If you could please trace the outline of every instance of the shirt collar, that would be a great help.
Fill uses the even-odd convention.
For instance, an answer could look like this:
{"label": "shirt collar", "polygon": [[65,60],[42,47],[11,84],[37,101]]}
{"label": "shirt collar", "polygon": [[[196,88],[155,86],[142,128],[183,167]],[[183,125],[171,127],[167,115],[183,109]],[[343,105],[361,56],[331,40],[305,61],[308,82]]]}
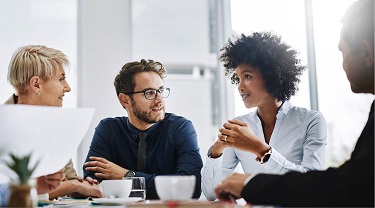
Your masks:
{"label": "shirt collar", "polygon": [[278,114],[281,113],[287,114],[290,109],[291,109],[292,105],[290,101],[289,100],[285,100],[281,107],[280,108],[278,112]]}
{"label": "shirt collar", "polygon": [[[277,116],[280,116],[284,114],[286,115],[288,113],[292,106],[291,102],[289,100],[285,100],[283,104],[281,106],[278,111]],[[250,116],[257,116],[258,114],[258,109],[256,109],[254,113]]]}
{"label": "shirt collar", "polygon": [[140,130],[134,126],[130,123],[129,118],[128,118],[126,122],[126,124],[132,135],[133,140],[134,139],[138,139],[138,134],[141,132],[145,132],[149,135],[150,135],[151,138],[155,138],[154,135],[157,134],[157,128],[158,130],[157,126],[158,126],[160,122],[153,125],[148,129],[144,131]]}

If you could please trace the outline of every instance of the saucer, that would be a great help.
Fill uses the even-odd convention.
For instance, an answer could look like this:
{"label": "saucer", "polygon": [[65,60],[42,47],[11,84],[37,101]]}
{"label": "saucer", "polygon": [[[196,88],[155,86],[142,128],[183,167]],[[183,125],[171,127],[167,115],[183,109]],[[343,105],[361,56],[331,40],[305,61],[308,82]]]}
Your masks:
{"label": "saucer", "polygon": [[130,197],[126,198],[95,198],[94,197],[93,202],[102,204],[103,205],[114,205],[125,204],[134,203],[142,200],[142,198],[140,197]]}

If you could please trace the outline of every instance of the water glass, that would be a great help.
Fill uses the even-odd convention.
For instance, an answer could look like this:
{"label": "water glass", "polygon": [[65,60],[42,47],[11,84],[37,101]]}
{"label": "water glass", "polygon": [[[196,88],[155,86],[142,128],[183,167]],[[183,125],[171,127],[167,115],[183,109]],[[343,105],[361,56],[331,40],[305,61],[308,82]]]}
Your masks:
{"label": "water glass", "polygon": [[126,177],[123,179],[130,180],[128,179],[132,180],[132,187],[131,192],[129,197],[141,197],[143,202],[146,198],[146,187],[145,178],[143,177]]}

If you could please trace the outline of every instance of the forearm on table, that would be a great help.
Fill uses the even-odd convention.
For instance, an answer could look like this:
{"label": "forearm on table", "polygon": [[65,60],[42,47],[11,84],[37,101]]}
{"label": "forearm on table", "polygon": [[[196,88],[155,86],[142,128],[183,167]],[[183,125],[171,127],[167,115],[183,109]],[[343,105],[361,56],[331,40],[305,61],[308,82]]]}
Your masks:
{"label": "forearm on table", "polygon": [[70,195],[71,194],[79,191],[78,185],[79,181],[76,179],[72,180],[69,180],[63,181],[59,187],[53,191],[51,192],[49,192],[49,199],[51,200],[56,198],[62,196]]}

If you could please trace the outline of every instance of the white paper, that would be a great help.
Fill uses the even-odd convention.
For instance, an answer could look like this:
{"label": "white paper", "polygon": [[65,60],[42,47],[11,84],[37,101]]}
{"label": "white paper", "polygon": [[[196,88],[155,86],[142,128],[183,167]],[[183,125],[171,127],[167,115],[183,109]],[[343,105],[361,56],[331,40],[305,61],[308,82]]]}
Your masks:
{"label": "white paper", "polygon": [[17,176],[5,165],[4,160],[9,162],[9,153],[13,153],[19,156],[23,156],[32,152],[31,160],[29,166],[30,167],[34,166],[38,160],[40,161],[32,176],[34,178],[44,175],[54,173],[62,169],[73,156],[85,135],[92,120],[95,110],[92,108],[67,108],[42,106],[22,105],[0,105],[0,184],[6,183],[12,180],[16,180]]}

